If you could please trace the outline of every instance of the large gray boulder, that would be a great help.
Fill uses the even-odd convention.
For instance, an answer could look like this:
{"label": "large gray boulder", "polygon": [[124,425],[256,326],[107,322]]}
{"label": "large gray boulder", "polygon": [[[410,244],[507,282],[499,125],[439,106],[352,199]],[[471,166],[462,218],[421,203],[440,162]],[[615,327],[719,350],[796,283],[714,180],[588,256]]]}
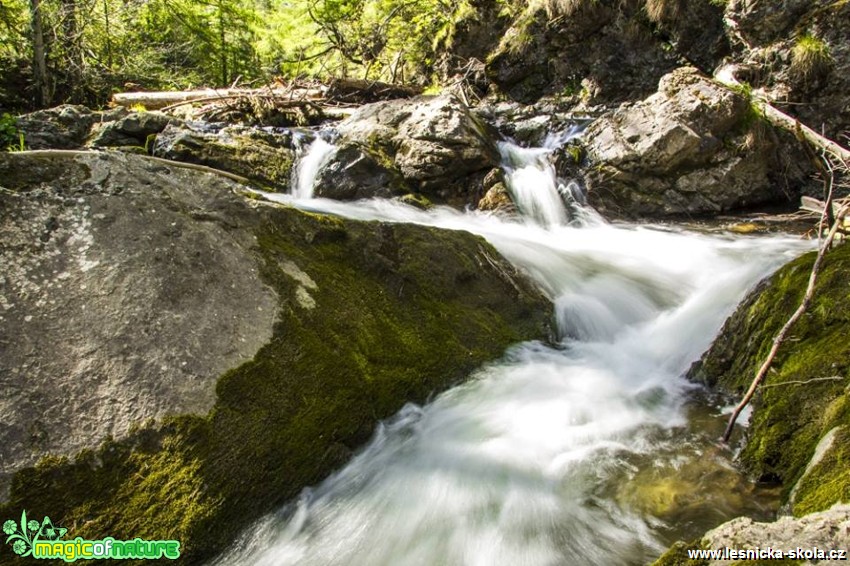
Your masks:
{"label": "large gray boulder", "polygon": [[74,105],[63,105],[57,107],[38,111],[23,115],[17,118],[17,127],[24,136],[24,141],[27,149],[74,149],[82,147],[86,142],[94,124],[101,121],[111,121],[126,113],[123,109],[109,112],[95,112],[84,106]]}
{"label": "large gray boulder", "polygon": [[659,83],[658,92],[639,102],[625,105],[591,125],[585,133],[584,142],[590,166],[585,173],[590,203],[608,214],[623,216],[648,216],[716,213],[735,208],[790,199],[794,194],[785,187],[799,185],[805,177],[807,163],[785,159],[776,150],[776,133],[756,115],[745,97],[700,74],[696,69],[685,67],[665,75]]}
{"label": "large gray boulder", "polygon": [[552,305],[484,240],[468,233],[411,225],[351,221],[244,198],[245,187],[225,177],[134,154],[82,152],[57,154],[0,153],[0,447],[0,517],[16,517],[23,509],[71,528],[70,536],[181,540],[181,560],[196,564],[223,548],[237,532],[232,526],[250,523],[342,465],[370,436],[378,421],[455,383],[517,341],[546,337]]}
{"label": "large gray boulder", "polygon": [[434,97],[423,96],[412,99],[377,103],[364,106],[337,126],[342,142],[355,142],[363,146],[400,174],[404,182],[411,191],[420,192],[434,198],[455,204],[474,203],[483,195],[479,194],[481,177],[500,162],[495,142],[495,132],[453,95]]}
{"label": "large gray boulder", "polygon": [[150,138],[161,132],[171,123],[177,124],[181,121],[159,112],[133,112],[115,121],[106,123],[96,128],[89,145],[93,147],[150,146]]}

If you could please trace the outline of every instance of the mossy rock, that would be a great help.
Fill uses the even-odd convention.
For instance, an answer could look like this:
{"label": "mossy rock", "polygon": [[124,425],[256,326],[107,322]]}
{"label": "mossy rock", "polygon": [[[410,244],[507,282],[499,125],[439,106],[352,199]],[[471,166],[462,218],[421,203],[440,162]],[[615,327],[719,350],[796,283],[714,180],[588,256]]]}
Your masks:
{"label": "mossy rock", "polygon": [[[221,228],[248,247],[263,280],[280,299],[272,339],[249,361],[223,374],[216,384],[216,401],[210,413],[175,415],[138,425],[132,433],[69,457],[49,456],[14,475],[9,498],[0,508],[0,518],[17,517],[24,508],[31,516],[48,516],[75,538],[178,539],[181,543],[181,563],[197,564],[221,551],[243,528],[344,464],[370,436],[377,422],[394,414],[407,402],[420,402],[462,380],[484,362],[499,357],[511,343],[548,336],[552,306],[533,285],[506,263],[486,241],[469,233],[409,225],[351,221],[282,207],[260,206],[253,210],[239,197],[222,188],[237,184],[199,172],[193,191],[216,191],[217,198],[238,201],[244,210],[236,222],[222,219]],[[108,182],[119,183],[122,175],[146,176],[144,157],[118,154],[98,158],[118,162]],[[26,563],[1,553],[0,563]],[[210,222],[211,214],[197,215],[199,222]],[[165,178],[189,175],[175,169]],[[126,192],[114,191],[109,198],[125,198]]]}
{"label": "mossy rock", "polygon": [[688,556],[688,551],[707,548],[702,541],[693,541],[689,543],[680,541],[674,544],[661,556],[654,562],[652,566],[707,566],[710,561],[703,559],[693,559]]}
{"label": "mossy rock", "polygon": [[[835,427],[850,424],[850,406],[847,399],[850,374],[850,286],[847,276],[850,271],[850,246],[841,245],[829,252],[819,273],[813,302],[789,333],[753,403],[754,411],[740,458],[744,467],[760,480],[781,482],[786,499],[806,468],[820,439]],[[775,336],[799,305],[806,288],[815,254],[809,253],[787,265],[757,288],[726,323],[717,340],[703,358],[690,372],[691,377],[738,395],[747,388],[770,349]],[[807,489],[800,491],[794,510],[822,511],[838,501],[847,501],[850,474],[842,473],[835,463],[846,457],[846,450],[838,450],[806,476]],[[828,494],[822,490],[816,495],[815,485],[829,486]],[[808,381],[834,376],[834,380]]]}

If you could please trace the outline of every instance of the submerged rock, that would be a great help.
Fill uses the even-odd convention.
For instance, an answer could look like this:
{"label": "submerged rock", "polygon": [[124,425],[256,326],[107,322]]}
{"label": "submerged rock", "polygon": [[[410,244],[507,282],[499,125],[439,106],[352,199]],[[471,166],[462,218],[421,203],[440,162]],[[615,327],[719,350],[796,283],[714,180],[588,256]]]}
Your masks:
{"label": "submerged rock", "polygon": [[295,156],[292,146],[292,135],[289,131],[271,132],[259,129],[236,126],[221,128],[183,126],[171,124],[157,136],[153,152],[155,156],[171,160],[203,165],[240,175],[257,182],[271,190],[285,192],[289,190],[291,183],[291,174]]}
{"label": "submerged rock", "polygon": [[235,534],[232,526],[249,523],[340,466],[369,436],[377,421],[460,380],[486,360],[499,356],[511,342],[546,336],[551,304],[482,239],[466,233],[409,225],[351,221],[265,204],[238,195],[244,188],[231,180],[130,154],[92,153],[72,155],[0,154],[0,251],[4,268],[0,285],[0,377],[2,516],[12,517],[23,508],[72,527],[74,536],[181,540],[181,559],[194,563],[222,548]]}
{"label": "submerged rock", "polygon": [[746,98],[705,77],[694,68],[681,68],[661,78],[657,94],[631,105],[624,105],[614,113],[593,123],[585,133],[585,146],[590,166],[585,175],[590,203],[602,211],[619,216],[646,216],[714,213],[752,205],[790,200],[806,177],[809,162],[786,158],[772,141],[779,135],[755,116]]}

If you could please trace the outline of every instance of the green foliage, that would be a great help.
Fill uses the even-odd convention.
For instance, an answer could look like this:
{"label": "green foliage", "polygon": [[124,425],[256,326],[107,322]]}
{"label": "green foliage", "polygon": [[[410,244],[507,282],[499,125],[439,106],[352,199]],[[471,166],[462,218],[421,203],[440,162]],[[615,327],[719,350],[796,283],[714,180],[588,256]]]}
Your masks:
{"label": "green foliage", "polygon": [[289,75],[302,74],[344,76],[354,75],[391,82],[427,82],[436,59],[438,48],[452,44],[456,24],[474,13],[468,0],[450,3],[439,0],[303,0],[281,4],[272,22],[273,32],[263,32],[261,54],[268,55],[271,47],[279,47],[277,58],[278,70]]}
{"label": "green foliage", "polygon": [[[353,76],[390,82],[428,84],[439,54],[453,43],[457,26],[476,14],[469,0],[450,2],[443,0],[168,0],[123,1],[41,0],[48,79],[48,104],[72,102],[102,105],[114,91],[147,89],[162,90],[209,86],[230,86],[233,82],[268,81],[281,74],[289,78],[309,76],[323,78]],[[0,7],[0,105],[12,93],[32,88],[30,77],[34,47],[27,0],[4,0]],[[517,10],[517,3],[499,0],[502,10]]]}
{"label": "green foliage", "polygon": [[25,149],[24,138],[23,133],[19,132],[16,125],[16,119],[10,114],[5,113],[0,116],[0,148],[4,148],[9,151],[13,151],[17,150],[21,151]]}

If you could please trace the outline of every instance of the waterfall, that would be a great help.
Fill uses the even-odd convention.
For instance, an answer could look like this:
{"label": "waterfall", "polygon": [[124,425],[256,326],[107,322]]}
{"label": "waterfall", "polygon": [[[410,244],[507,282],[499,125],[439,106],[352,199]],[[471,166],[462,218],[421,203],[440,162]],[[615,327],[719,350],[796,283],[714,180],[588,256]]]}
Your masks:
{"label": "waterfall", "polygon": [[666,229],[599,223],[572,224],[549,162],[542,151],[502,146],[512,169],[508,179],[520,207],[540,224],[505,221],[484,213],[465,213],[438,207],[427,212],[387,200],[346,203],[320,199],[297,203],[304,208],[355,218],[414,223],[473,232],[487,238],[503,255],[534,279],[554,302],[560,342],[554,345],[532,342],[516,345],[500,360],[481,368],[470,381],[444,393],[424,407],[409,405],[378,427],[372,440],[348,465],[289,505],[253,525],[231,549],[213,563],[221,565],[412,566],[646,564],[675,538],[691,538],[706,530],[714,516],[665,521],[630,505],[621,495],[642,466],[676,469],[688,462],[705,462],[714,438],[688,428],[685,404],[694,388],[680,376],[708,346],[727,315],[758,280],[811,245],[787,237],[727,238]]}
{"label": "waterfall", "polygon": [[574,182],[563,182],[558,179],[552,160],[553,152],[581,133],[582,128],[577,125],[559,134],[549,134],[541,148],[524,148],[512,142],[504,141],[498,144],[507,186],[513,200],[522,215],[544,226],[556,226],[565,224],[571,220],[579,223],[600,222],[602,217],[584,205],[584,198],[580,187]]}
{"label": "waterfall", "polygon": [[324,139],[320,135],[316,135],[314,139],[305,147],[298,145],[297,164],[293,170],[292,187],[292,195],[298,199],[309,199],[313,197],[316,179],[320,171],[330,160],[338,148]]}

